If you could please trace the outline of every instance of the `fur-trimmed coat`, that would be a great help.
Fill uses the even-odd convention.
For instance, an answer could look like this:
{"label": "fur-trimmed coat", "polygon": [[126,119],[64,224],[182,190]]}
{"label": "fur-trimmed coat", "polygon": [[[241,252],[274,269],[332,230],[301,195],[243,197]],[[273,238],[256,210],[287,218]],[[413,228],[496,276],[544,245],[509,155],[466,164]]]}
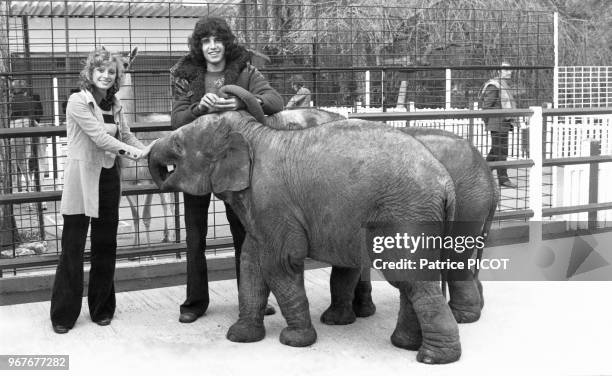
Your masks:
{"label": "fur-trimmed coat", "polygon": [[[179,60],[170,70],[173,89],[173,102],[171,118],[171,127],[175,129],[192,122],[198,117],[206,114],[206,109],[201,110],[197,107],[201,99],[206,93],[205,79],[206,75],[206,65],[196,62],[189,54]],[[277,91],[273,89],[265,78],[255,67],[250,64],[251,54],[244,48],[239,57],[226,63],[222,85],[237,85],[247,90],[261,100],[264,113],[270,115],[283,110],[283,99]]]}

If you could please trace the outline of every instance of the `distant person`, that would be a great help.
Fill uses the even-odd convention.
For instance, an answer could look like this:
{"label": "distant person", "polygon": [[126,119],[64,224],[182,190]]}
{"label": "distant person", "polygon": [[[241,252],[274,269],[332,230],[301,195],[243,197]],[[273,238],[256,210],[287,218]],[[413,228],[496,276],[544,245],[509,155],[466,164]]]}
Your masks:
{"label": "distant person", "polygon": [[304,81],[302,76],[295,76],[291,83],[292,89],[297,93],[293,96],[292,96],[286,106],[286,108],[296,108],[311,107],[311,91],[304,86]]}
{"label": "distant person", "polygon": [[[11,82],[9,119],[11,128],[18,128],[37,127],[43,114],[43,108],[39,94],[31,94],[28,88],[26,80],[20,79],[16,79]],[[38,136],[32,139],[26,138],[16,138],[11,140],[12,149],[11,153],[12,171],[15,173],[13,183],[13,191],[29,191],[32,187],[30,174],[35,173],[38,169],[38,164],[36,159],[39,153],[38,145],[40,144]],[[22,179],[25,179],[25,187],[22,187]],[[32,166],[32,157],[35,163]]]}
{"label": "distant person", "polygon": [[[512,88],[509,82],[512,76],[512,71],[508,69],[501,69],[498,77],[493,78],[487,81],[483,86],[481,91],[482,105],[482,109],[509,109],[516,108],[516,102],[512,93]],[[495,117],[491,118],[484,118],[486,130],[490,132],[492,143],[491,148],[486,158],[487,161],[506,161],[508,155],[509,133],[514,127],[514,119],[510,117]],[[516,188],[518,186],[509,179],[506,168],[500,168],[496,170],[500,187]],[[501,66],[510,66],[508,62],[503,62]]]}
{"label": "distant person", "polygon": [[114,282],[121,187],[119,157],[137,160],[147,156],[151,146],[146,147],[132,134],[126,121],[121,104],[115,95],[119,88],[124,68],[119,58],[102,47],[91,51],[80,74],[81,90],[71,95],[66,108],[67,134],[67,151],[60,211],[63,217],[63,230],[61,238],[61,252],[52,290],[50,314],[53,330],[59,334],[67,333],[74,325],[80,313],[83,293],[83,262],[87,235],[91,222],[91,263],[87,296],[90,318],[100,326],[110,325],[116,306]]}

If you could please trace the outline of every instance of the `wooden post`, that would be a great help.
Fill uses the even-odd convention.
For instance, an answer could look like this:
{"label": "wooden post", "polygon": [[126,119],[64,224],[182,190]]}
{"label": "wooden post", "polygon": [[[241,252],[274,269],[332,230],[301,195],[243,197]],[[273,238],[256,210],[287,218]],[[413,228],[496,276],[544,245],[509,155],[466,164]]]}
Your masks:
{"label": "wooden post", "polygon": [[[589,168],[589,204],[593,204],[598,202],[599,171],[599,163],[590,163]],[[597,156],[601,155],[601,140],[590,140],[590,156]],[[597,228],[597,223],[598,211],[595,210],[588,212],[588,229],[591,230]]]}
{"label": "wooden post", "polygon": [[[474,144],[474,130],[475,120],[474,118],[470,118],[469,120],[468,137],[468,141],[469,139],[470,143]],[[478,103],[477,101],[473,103],[473,110],[478,110]]]}
{"label": "wooden post", "polygon": [[402,80],[400,84],[400,85],[397,102],[396,107],[405,107],[406,103],[407,93],[407,81]]}
{"label": "wooden post", "polygon": [[452,76],[451,69],[446,69],[445,72],[445,109],[451,109],[451,104],[452,84]]}
{"label": "wooden post", "polygon": [[543,122],[542,107],[533,106],[529,108],[534,112],[529,119],[529,144],[530,154],[534,163],[530,170],[529,177],[529,206],[533,212],[533,216],[530,220],[529,233],[529,238],[530,246],[534,249],[538,246],[542,239],[542,211],[543,207],[542,188],[543,176],[542,130]]}
{"label": "wooden post", "polygon": [[366,108],[370,108],[370,72],[369,70],[365,72],[365,83],[364,100],[364,104]]}

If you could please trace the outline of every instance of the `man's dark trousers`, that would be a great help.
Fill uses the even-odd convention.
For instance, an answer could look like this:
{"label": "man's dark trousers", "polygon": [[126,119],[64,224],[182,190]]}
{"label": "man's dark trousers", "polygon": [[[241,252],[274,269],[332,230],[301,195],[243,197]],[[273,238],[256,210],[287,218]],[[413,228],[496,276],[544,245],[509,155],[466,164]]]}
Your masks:
{"label": "man's dark trousers", "polygon": [[[184,193],[184,203],[187,250],[187,298],[180,307],[180,313],[190,312],[200,316],[204,314],[209,304],[209,297],[207,263],[205,253],[206,245],[208,210],[212,195],[196,196]],[[236,215],[228,204],[224,203],[235,249],[235,264],[237,279],[239,281],[240,262],[241,248],[246,235],[245,229]]]}

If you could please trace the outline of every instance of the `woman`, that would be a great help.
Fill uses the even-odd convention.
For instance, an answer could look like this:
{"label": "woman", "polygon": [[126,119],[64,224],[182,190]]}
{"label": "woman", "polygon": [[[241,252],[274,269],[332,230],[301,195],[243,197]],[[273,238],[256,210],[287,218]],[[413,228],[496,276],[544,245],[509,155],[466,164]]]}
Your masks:
{"label": "woman", "polygon": [[119,203],[121,191],[120,185],[119,156],[136,160],[145,157],[150,149],[142,144],[131,132],[125,120],[120,103],[114,94],[118,91],[123,73],[123,66],[118,58],[102,47],[91,52],[80,75],[80,91],[70,96],[66,110],[68,145],[64,176],[64,188],[61,201],[61,210],[64,220],[64,224],[61,242],[62,248],[52,292],[51,305],[51,319],[54,331],[60,334],[68,332],[74,325],[80,313],[83,284],[83,258],[87,234],[91,219],[91,265],[88,289],[88,302],[91,319],[99,325],[110,325],[115,308],[114,276],[116,253]]}

